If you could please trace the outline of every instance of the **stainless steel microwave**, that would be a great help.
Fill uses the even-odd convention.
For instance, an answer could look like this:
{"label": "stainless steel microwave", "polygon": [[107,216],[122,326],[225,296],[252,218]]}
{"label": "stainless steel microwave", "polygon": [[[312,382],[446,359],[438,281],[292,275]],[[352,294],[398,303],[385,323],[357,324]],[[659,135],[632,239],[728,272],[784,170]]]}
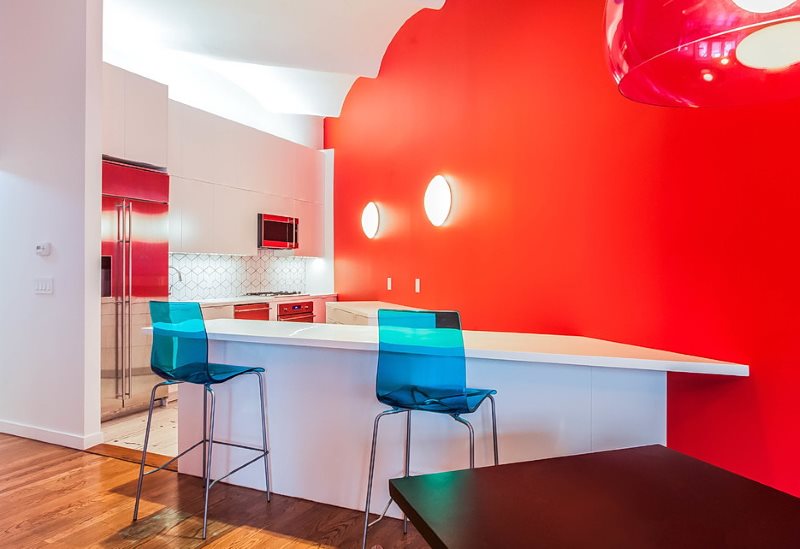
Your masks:
{"label": "stainless steel microwave", "polygon": [[266,214],[258,214],[258,244],[259,248],[295,249],[298,248],[298,230],[299,222],[298,218]]}

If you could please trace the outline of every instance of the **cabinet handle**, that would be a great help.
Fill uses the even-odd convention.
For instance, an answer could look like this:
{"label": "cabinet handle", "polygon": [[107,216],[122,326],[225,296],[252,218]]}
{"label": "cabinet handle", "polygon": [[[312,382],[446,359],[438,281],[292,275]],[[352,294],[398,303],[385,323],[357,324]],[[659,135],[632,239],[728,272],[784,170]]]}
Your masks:
{"label": "cabinet handle", "polygon": [[124,331],[125,327],[124,318],[124,301],[125,281],[124,274],[125,270],[124,225],[123,204],[116,204],[115,208],[117,216],[116,246],[117,250],[116,259],[116,270],[111,272],[115,279],[115,294],[114,298],[115,310],[115,388],[116,398],[120,399],[124,398],[124,342],[125,338]]}
{"label": "cabinet handle", "polygon": [[128,354],[128,371],[127,375],[128,383],[126,397],[131,399],[132,387],[132,373],[133,369],[132,358],[132,305],[133,283],[133,268],[132,237],[132,221],[133,215],[132,208],[133,204],[128,201],[128,219],[127,223],[128,237],[128,291],[127,295],[128,299],[128,316],[127,320],[128,342],[127,350]]}

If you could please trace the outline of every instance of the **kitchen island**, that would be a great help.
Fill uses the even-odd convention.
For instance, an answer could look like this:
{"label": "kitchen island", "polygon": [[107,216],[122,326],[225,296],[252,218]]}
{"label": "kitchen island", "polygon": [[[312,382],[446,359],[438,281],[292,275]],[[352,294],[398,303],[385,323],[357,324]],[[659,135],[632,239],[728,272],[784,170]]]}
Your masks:
{"label": "kitchen island", "polygon": [[[666,442],[666,371],[733,376],[749,376],[748,366],[583,337],[512,333],[464,331],[468,382],[471,387],[496,389],[500,461],[505,463]],[[229,320],[207,321],[210,361],[266,368],[272,483],[274,492],[354,509],[363,508],[374,415],[387,408],[374,399],[377,352],[377,327],[362,326]],[[466,428],[446,415],[413,413],[411,474],[460,469],[468,467],[468,437]],[[244,376],[215,387],[217,395],[216,439],[259,446],[258,391],[254,376]],[[384,418],[379,437],[372,511],[379,512],[389,497],[387,479],[402,476],[405,417],[401,415]],[[180,385],[179,444],[181,451],[202,438],[202,387]],[[490,408],[486,405],[467,417],[476,430],[476,467],[492,464]],[[251,453],[235,448],[215,446],[213,479],[248,459]],[[263,469],[253,465],[228,478],[231,483],[263,490]],[[180,471],[200,476],[201,454],[196,450],[180,460]],[[389,514],[399,516],[394,506]]]}

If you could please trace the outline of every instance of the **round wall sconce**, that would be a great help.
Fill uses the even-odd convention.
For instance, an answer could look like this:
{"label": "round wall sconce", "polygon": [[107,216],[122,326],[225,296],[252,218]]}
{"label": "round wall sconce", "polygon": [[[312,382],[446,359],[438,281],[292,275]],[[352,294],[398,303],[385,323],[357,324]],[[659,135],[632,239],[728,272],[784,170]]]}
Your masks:
{"label": "round wall sconce", "polygon": [[646,0],[607,0],[605,25],[609,65],[620,92],[629,99],[653,105],[694,107],[747,105],[796,98],[800,93],[800,0],[675,0],[658,2]]}
{"label": "round wall sconce", "polygon": [[370,202],[363,208],[361,219],[361,226],[364,233],[369,239],[373,239],[377,234],[380,224],[380,215],[378,207],[375,202]]}
{"label": "round wall sconce", "polygon": [[429,183],[424,196],[424,206],[426,214],[430,222],[435,226],[442,226],[447,219],[450,213],[452,204],[452,191],[446,179],[441,175],[437,175]]}

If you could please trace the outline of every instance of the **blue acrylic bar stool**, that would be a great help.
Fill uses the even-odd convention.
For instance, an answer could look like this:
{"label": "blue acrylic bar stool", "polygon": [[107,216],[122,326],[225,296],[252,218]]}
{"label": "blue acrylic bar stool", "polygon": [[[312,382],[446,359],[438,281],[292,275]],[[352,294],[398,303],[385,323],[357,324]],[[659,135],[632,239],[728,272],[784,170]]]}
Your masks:
{"label": "blue acrylic bar stool", "polygon": [[[494,390],[467,388],[465,353],[459,313],[454,311],[378,310],[379,346],[376,386],[377,399],[391,408],[378,414],[374,421],[367,490],[362,548],[366,548],[367,528],[382,519],[388,509],[391,499],[379,517],[370,524],[369,515],[379,422],[383,416],[406,412],[405,476],[409,476],[411,427],[411,411],[447,414],[468,428],[470,448],[470,468],[474,468],[474,431],[472,425],[461,415],[475,412],[486,398],[490,399],[493,430],[494,465],[499,461]],[[407,533],[407,518],[404,517],[403,531]]]}
{"label": "blue acrylic bar stool", "polygon": [[[153,339],[151,359],[151,369],[166,381],[155,385],[152,390],[139,475],[133,521],[137,520],[144,476],[154,473],[166,467],[185,454],[202,444],[203,450],[203,478],[205,485],[203,525],[203,539],[207,538],[208,499],[210,488],[219,481],[263,458],[267,501],[271,499],[268,456],[269,452],[266,424],[266,410],[263,379],[264,368],[208,363],[208,339],[201,309],[198,303],[183,303],[150,301],[150,310],[153,329]],[[145,464],[156,391],[158,387],[186,382],[204,386],[203,429],[203,439],[156,469],[145,472]],[[258,448],[214,440],[215,398],[213,385],[225,382],[244,374],[254,374],[258,381],[261,403],[260,417],[262,430],[262,447]],[[256,457],[219,478],[211,480],[212,451],[215,443],[259,452]],[[209,396],[211,403],[210,423],[208,412]]]}

